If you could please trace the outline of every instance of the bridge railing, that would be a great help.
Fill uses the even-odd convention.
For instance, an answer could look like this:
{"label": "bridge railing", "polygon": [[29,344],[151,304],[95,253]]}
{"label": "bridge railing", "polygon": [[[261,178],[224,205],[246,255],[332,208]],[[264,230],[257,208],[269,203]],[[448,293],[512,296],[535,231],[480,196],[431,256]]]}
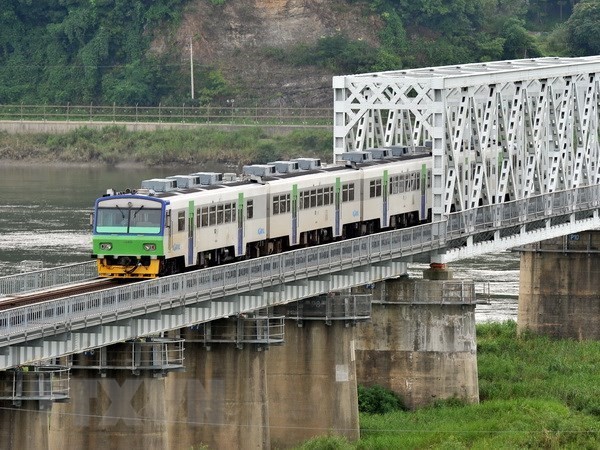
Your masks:
{"label": "bridge railing", "polygon": [[235,102],[231,102],[228,106],[194,106],[190,105],[170,106],[161,105],[157,106],[138,106],[96,105],[92,104],[86,105],[0,105],[0,120],[41,121],[121,122],[127,122],[221,124],[308,125],[316,125],[331,126],[333,115],[333,108],[283,107],[235,106]]}
{"label": "bridge railing", "polygon": [[0,277],[0,298],[4,295],[10,295],[28,292],[55,286],[93,279],[97,277],[97,264],[92,260],[91,262],[77,263],[55,268],[50,268]]}
{"label": "bridge railing", "polygon": [[587,186],[579,188],[534,196],[528,198],[505,203],[484,206],[470,210],[449,214],[446,231],[448,238],[472,233],[476,230],[483,231],[487,229],[507,228],[514,227],[527,222],[566,215],[578,210],[589,210],[600,205],[600,186]]}

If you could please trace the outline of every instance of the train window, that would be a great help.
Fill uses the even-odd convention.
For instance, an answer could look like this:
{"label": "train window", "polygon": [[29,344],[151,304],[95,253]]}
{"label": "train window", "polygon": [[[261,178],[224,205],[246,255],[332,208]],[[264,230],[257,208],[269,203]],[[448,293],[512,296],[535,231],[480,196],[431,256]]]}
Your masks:
{"label": "train window", "polygon": [[233,222],[237,221],[236,220],[236,211],[237,205],[236,203],[232,203],[231,220]]}
{"label": "train window", "polygon": [[354,183],[347,183],[342,186],[342,200],[343,202],[352,201],[354,200]]}
{"label": "train window", "polygon": [[407,181],[407,192],[410,192],[414,190],[414,172],[412,172],[408,174]]}
{"label": "train window", "polygon": [[232,204],[226,204],[224,207],[224,221],[225,223],[229,223],[232,222],[232,217],[231,219],[232,213]]}
{"label": "train window", "polygon": [[273,204],[272,206],[273,210],[273,214],[280,214],[285,213],[290,211],[290,194],[286,194],[284,195],[277,195],[273,197]]}
{"label": "train window", "polygon": [[247,219],[252,219],[253,217],[253,200],[248,200],[247,203]]}
{"label": "train window", "polygon": [[310,207],[316,207],[317,203],[317,191],[318,190],[314,189],[310,191]]}
{"label": "train window", "polygon": [[178,214],[178,231],[181,231],[185,230],[185,211],[179,211]]}
{"label": "train window", "polygon": [[216,223],[216,206],[210,206],[209,209],[209,226],[214,226]]}
{"label": "train window", "polygon": [[310,206],[310,196],[308,191],[304,191],[306,192],[302,192],[302,197],[303,199],[301,203],[303,205],[302,208],[304,209],[308,209]]}
{"label": "train window", "polygon": [[415,172],[415,190],[420,190],[420,181],[421,181],[419,172]]}
{"label": "train window", "polygon": [[202,210],[201,208],[197,208],[196,213],[196,227],[198,228],[201,226]]}
{"label": "train window", "polygon": [[379,197],[382,195],[382,187],[381,180],[374,180],[370,182],[370,198]]}
{"label": "train window", "polygon": [[208,207],[203,207],[202,209],[201,226],[205,227],[208,226],[209,221],[208,218],[209,214],[208,211]]}
{"label": "train window", "polygon": [[433,171],[429,170],[427,172],[427,182],[426,186],[427,188],[431,188],[432,184],[432,172]]}
{"label": "train window", "polygon": [[398,192],[398,177],[396,176],[392,176],[391,178],[390,176],[389,189],[389,194],[397,194]]}
{"label": "train window", "polygon": [[324,193],[322,188],[318,188],[320,189],[317,189],[317,206],[322,206],[323,204],[323,199]]}
{"label": "train window", "polygon": [[224,222],[224,205],[222,204],[217,206],[217,217],[216,222],[217,220],[217,225],[225,223]]}

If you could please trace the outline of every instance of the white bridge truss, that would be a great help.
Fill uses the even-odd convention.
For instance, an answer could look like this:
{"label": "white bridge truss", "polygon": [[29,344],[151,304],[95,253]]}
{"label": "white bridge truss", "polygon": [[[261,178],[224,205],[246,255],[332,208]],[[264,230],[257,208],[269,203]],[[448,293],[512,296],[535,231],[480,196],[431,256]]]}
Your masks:
{"label": "white bridge truss", "polygon": [[433,221],[443,220],[451,211],[461,211],[599,183],[599,106],[600,56],[575,58],[543,58],[482,63],[334,77],[334,158],[348,151],[394,146],[431,146],[433,161]]}

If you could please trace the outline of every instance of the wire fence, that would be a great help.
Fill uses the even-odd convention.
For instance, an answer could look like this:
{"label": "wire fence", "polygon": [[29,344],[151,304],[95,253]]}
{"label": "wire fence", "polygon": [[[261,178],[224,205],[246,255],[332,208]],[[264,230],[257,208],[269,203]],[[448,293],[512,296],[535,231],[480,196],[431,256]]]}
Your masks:
{"label": "wire fence", "polygon": [[73,105],[69,104],[65,105],[0,105],[0,120],[19,121],[53,121],[76,122],[110,122],[115,123],[124,122],[212,124],[261,125],[294,125],[331,126],[333,121],[333,108],[285,107],[237,107],[232,101],[229,106],[222,107],[216,106],[157,106],[153,107],[141,106],[125,106]]}

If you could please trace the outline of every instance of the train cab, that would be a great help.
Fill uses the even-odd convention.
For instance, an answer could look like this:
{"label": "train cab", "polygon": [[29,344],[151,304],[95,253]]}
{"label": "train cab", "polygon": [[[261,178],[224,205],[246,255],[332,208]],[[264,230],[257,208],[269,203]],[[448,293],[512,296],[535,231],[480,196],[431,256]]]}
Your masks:
{"label": "train cab", "polygon": [[102,197],[96,201],[93,219],[93,253],[92,258],[96,258],[98,262],[98,274],[102,277],[152,278],[158,276],[160,269],[160,262],[157,255],[164,255],[163,242],[165,226],[165,213],[167,202],[158,198],[140,195],[125,194]]}

